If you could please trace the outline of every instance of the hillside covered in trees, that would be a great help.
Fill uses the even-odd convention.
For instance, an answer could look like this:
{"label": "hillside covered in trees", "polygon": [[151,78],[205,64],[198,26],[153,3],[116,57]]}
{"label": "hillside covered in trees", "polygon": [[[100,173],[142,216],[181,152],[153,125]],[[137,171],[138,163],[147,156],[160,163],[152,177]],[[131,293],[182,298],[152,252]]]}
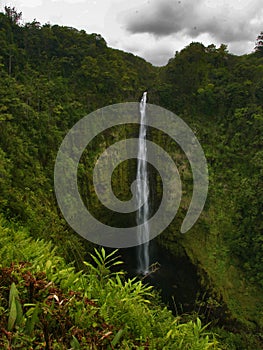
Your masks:
{"label": "hillside covered in trees", "polygon": [[[155,67],[141,58],[109,47],[98,33],[89,34],[72,28],[35,22],[19,25],[21,14],[8,7],[5,13],[0,13],[0,195],[1,228],[0,303],[1,327],[0,345],[12,349],[22,348],[51,349],[81,348],[102,349],[262,349],[263,309],[263,264],[262,189],[263,163],[262,139],[263,103],[263,62],[262,49],[243,57],[229,54],[225,45],[206,47],[200,43],[192,43],[172,58],[165,67]],[[71,230],[57,207],[53,184],[54,165],[59,146],[67,132],[82,117],[99,108],[119,102],[138,101],[144,89],[148,89],[149,102],[163,107],[179,115],[194,131],[204,150],[209,166],[209,192],[205,209],[197,224],[185,236],[177,233],[189,199],[185,197],[183,205],[174,221],[156,240],[176,256],[179,249],[197,266],[200,279],[212,297],[213,305],[220,303],[228,310],[227,326],[213,321],[208,332],[194,315],[174,317],[162,304],[157,295],[138,281],[125,279],[122,273],[111,272],[105,264],[105,251],[99,249],[94,254],[92,244],[82,239]],[[94,163],[105,147],[124,137],[133,136],[136,130],[129,125],[118,129],[113,128],[95,138],[86,152]],[[152,130],[151,137],[167,150],[179,165],[180,174],[187,180],[186,190],[191,189],[190,170],[186,171],[187,161],[171,141]],[[89,166],[82,158],[79,171],[79,184],[86,198],[94,199],[96,216],[112,220],[96,201],[90,178],[86,171]],[[129,197],[129,186],[134,166],[125,163],[112,180],[123,198]],[[50,324],[48,315],[53,315],[62,327]],[[90,314],[89,319],[77,319],[84,309]],[[66,283],[65,271],[71,271],[72,285]],[[143,312],[150,319],[149,323],[139,320]],[[58,306],[62,299],[67,301],[64,311]],[[95,256],[95,265],[91,265],[90,252]],[[108,300],[116,293],[115,304]],[[157,186],[155,197],[159,197],[160,186]],[[90,283],[92,288],[82,287]],[[17,301],[12,303],[12,294]],[[121,221],[128,219],[112,218]],[[134,307],[128,312],[131,303]]]}

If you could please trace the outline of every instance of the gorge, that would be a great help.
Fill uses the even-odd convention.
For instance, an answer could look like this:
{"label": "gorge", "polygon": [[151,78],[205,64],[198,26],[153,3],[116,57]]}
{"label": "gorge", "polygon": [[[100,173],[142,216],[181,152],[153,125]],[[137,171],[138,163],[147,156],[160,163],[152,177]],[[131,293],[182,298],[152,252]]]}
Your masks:
{"label": "gorge", "polygon": [[[226,46],[204,45],[200,43],[192,43],[174,55],[164,67],[155,67],[141,58],[109,47],[102,37],[72,28],[34,22],[21,26],[2,12],[0,18],[1,43],[0,48],[0,72],[1,76],[0,95],[0,211],[3,218],[2,232],[10,232],[8,238],[16,237],[13,231],[23,226],[32,240],[49,242],[64,259],[79,271],[83,270],[83,262],[94,249],[94,245],[75,234],[64,220],[57,206],[53,185],[53,174],[56,155],[60,144],[68,130],[85,115],[104,106],[126,101],[137,102],[140,94],[151,86],[148,92],[150,102],[177,113],[192,129],[202,145],[208,162],[209,172],[209,193],[205,208],[198,221],[187,234],[180,234],[180,225],[188,208],[192,185],[190,165],[179,146],[164,133],[159,133],[153,128],[146,129],[149,138],[167,150],[176,163],[183,183],[183,194],[181,206],[176,218],[149,248],[151,259],[143,258],[142,266],[138,266],[137,251],[125,252],[128,265],[143,276],[151,264],[159,261],[158,251],[167,258],[171,272],[163,273],[169,281],[169,294],[183,294],[189,288],[189,300],[180,299],[177,304],[190,304],[199,288],[210,293],[213,302],[226,304],[235,327],[225,330],[223,321],[215,331],[223,340],[226,349],[262,349],[263,306],[262,233],[262,182],[263,58],[257,51],[240,57],[229,53]],[[93,206],[94,216],[106,224],[122,227],[135,225],[136,214],[124,216],[106,210],[97,199],[92,183],[92,169],[102,151],[113,143],[126,138],[138,137],[139,129],[129,124],[109,129],[95,138],[83,154],[78,168],[78,185],[86,206]],[[119,165],[112,176],[112,187],[116,196],[124,201],[131,198],[130,184],[136,179],[137,165],[136,159]],[[148,174],[155,186],[155,190],[150,189],[151,205],[150,212],[158,206],[162,192],[162,185],[157,173],[149,165]],[[180,275],[184,268],[177,263],[179,259],[186,267],[187,281]],[[171,281],[177,273],[180,277],[177,283]],[[205,306],[210,304],[204,300]]]}

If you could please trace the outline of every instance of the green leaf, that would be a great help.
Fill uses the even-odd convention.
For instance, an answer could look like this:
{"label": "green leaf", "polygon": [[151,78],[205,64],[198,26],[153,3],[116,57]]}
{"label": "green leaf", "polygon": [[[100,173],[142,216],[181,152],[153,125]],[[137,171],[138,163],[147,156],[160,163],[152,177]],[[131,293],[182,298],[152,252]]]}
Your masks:
{"label": "green leaf", "polygon": [[52,265],[52,261],[51,260],[47,260],[46,265],[46,269],[48,270]]}
{"label": "green leaf", "polygon": [[115,336],[111,343],[113,345],[111,346],[116,346],[119,342],[124,332],[124,330],[122,329],[120,329]]}
{"label": "green leaf", "polygon": [[70,344],[73,349],[74,350],[81,350],[81,348],[79,342],[75,336],[73,336],[71,341]]}
{"label": "green leaf", "polygon": [[15,324],[19,325],[22,323],[23,317],[23,313],[21,304],[19,300],[19,296],[18,291],[16,287],[15,283],[12,283],[10,290],[9,297],[9,307],[10,311],[9,312],[8,325],[8,329],[9,331],[12,330]]}
{"label": "green leaf", "polygon": [[16,304],[15,299],[12,299],[11,304],[9,315],[8,322],[8,328],[7,326],[8,331],[11,331],[13,328],[14,327],[17,316]]}
{"label": "green leaf", "polygon": [[99,261],[98,258],[94,256],[94,255],[90,253],[90,255],[94,261],[98,266],[102,266],[101,265],[100,259]]}
{"label": "green leaf", "polygon": [[18,291],[14,282],[13,282],[10,289],[9,298],[9,309],[11,306],[12,302],[15,297],[18,297]]}
{"label": "green leaf", "polygon": [[105,250],[102,246],[101,251],[101,255],[104,260],[105,260],[106,255]]}
{"label": "green leaf", "polygon": [[31,336],[33,332],[35,325],[38,321],[39,320],[38,315],[40,310],[39,309],[38,305],[35,306],[37,307],[32,308],[33,310],[32,315],[29,319],[28,317],[25,328],[25,333]]}
{"label": "green leaf", "polygon": [[118,252],[118,249],[115,250],[107,255],[107,259],[108,259],[112,256]]}
{"label": "green leaf", "polygon": [[17,296],[15,299],[16,307],[17,315],[16,320],[16,324],[19,325],[22,323],[23,319],[23,313],[22,306],[19,299],[18,298]]}

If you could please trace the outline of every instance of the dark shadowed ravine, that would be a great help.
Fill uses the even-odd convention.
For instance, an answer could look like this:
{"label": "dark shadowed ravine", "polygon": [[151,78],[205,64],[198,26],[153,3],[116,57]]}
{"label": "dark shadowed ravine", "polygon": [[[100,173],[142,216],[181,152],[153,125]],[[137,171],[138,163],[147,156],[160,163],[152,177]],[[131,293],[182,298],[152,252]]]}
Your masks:
{"label": "dark shadowed ravine", "polygon": [[[201,287],[198,276],[196,267],[192,264],[187,256],[175,257],[166,249],[157,245],[154,239],[150,245],[150,265],[154,265],[153,272],[143,278],[143,280],[156,288],[159,292],[164,303],[169,305],[171,309],[174,313],[190,312],[194,310],[197,296],[201,294]],[[136,269],[137,265],[135,248],[120,249],[121,256],[124,262],[124,269],[128,272],[128,276],[136,277]]]}

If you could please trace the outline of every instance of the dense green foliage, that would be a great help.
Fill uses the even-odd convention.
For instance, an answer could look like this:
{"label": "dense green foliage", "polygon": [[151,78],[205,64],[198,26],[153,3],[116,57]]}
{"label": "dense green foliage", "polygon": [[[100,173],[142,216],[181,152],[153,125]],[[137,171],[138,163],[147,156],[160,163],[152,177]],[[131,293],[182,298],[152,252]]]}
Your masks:
{"label": "dense green foliage", "polygon": [[140,280],[132,279],[124,280],[122,272],[111,273],[110,268],[120,264],[114,251],[107,257],[103,248],[100,253],[96,250],[92,256],[96,265],[86,262],[84,271],[76,272],[72,266],[66,264],[63,258],[57,256],[51,244],[40,240],[34,241],[30,238],[25,230],[8,227],[1,218],[0,235],[0,254],[2,258],[0,268],[0,324],[1,328],[0,341],[1,348],[24,349],[118,349],[201,349],[219,349],[219,345],[212,333],[207,331],[198,318],[195,322],[191,320],[186,323],[180,323],[180,317],[173,317],[170,311],[157,305],[152,287],[146,286]]}
{"label": "dense green foliage", "polygon": [[204,149],[209,167],[209,192],[205,210],[199,221],[187,235],[173,234],[178,231],[180,223],[175,221],[159,240],[168,248],[176,252],[178,244],[183,245],[191,259],[205,271],[204,283],[210,285],[216,295],[220,295],[230,308],[233,315],[243,321],[251,321],[262,327],[263,313],[262,304],[263,300],[262,285],[263,278],[262,193],[262,157],[263,97],[262,93],[263,71],[263,59],[256,53],[239,57],[229,54],[225,46],[217,48],[213,45],[206,47],[199,43],[192,43],[173,58],[160,72],[159,103],[178,113],[194,130]]}
{"label": "dense green foliage", "polygon": [[96,34],[87,35],[84,31],[79,32],[73,28],[46,25],[42,26],[37,22],[29,23],[22,27],[18,25],[15,14],[7,15],[0,13],[0,73],[1,79],[0,94],[1,98],[0,105],[0,173],[1,191],[0,208],[7,217],[19,219],[31,229],[32,234],[54,240],[59,245],[63,236],[63,250],[70,260],[81,260],[82,248],[76,237],[71,234],[67,226],[59,217],[53,192],[53,167],[58,148],[67,131],[78,120],[86,114],[102,106],[117,102],[137,99],[137,91],[145,88],[145,84],[154,79],[155,73],[150,64],[138,57],[108,48],[103,38]]}
{"label": "dense green foliage", "polygon": [[217,231],[229,251],[230,255],[238,258],[239,264],[246,270],[251,282],[256,281],[263,288],[263,278],[262,259],[263,255],[262,234],[262,177],[263,93],[263,59],[254,54],[239,57],[229,54],[223,44],[218,50],[214,45],[206,47],[198,43],[193,43],[176,55],[162,71],[162,78],[165,83],[160,90],[160,104],[176,111],[193,127],[198,130],[197,135],[203,146],[209,163],[210,181],[210,204],[221,216],[218,223]]}
{"label": "dense green foliage", "polygon": [[[24,225],[33,239],[43,239],[57,245],[57,252],[80,269],[84,268],[82,262],[91,246],[73,233],[63,219],[57,207],[53,189],[53,169],[58,148],[67,131],[86,114],[106,105],[119,102],[136,101],[145,89],[149,87],[149,100],[175,112],[191,126],[203,147],[208,161],[210,188],[205,210],[199,221],[187,235],[182,236],[177,233],[189,202],[191,185],[191,172],[187,167],[187,160],[170,139],[151,129],[151,137],[167,150],[177,162],[180,174],[186,183],[184,190],[189,194],[183,198],[182,207],[175,220],[167,230],[159,237],[159,241],[172,251],[176,251],[180,243],[194,263],[200,267],[200,274],[218,298],[225,302],[234,316],[243,322],[253,324],[258,331],[263,327],[263,289],[262,182],[263,60],[262,55],[258,52],[238,57],[230,54],[224,44],[217,48],[213,45],[206,47],[199,43],[193,43],[174,56],[165,67],[157,68],[138,57],[108,47],[104,39],[98,33],[88,34],[73,28],[47,24],[42,25],[36,21],[19,26],[21,14],[9,8],[6,14],[0,14],[0,211],[7,220]],[[79,183],[84,198],[88,201],[93,200],[95,214],[107,222],[113,220],[121,224],[130,220],[112,217],[98,204],[92,184],[92,176],[87,170],[107,145],[127,136],[133,136],[136,130],[129,126],[109,130],[95,139],[86,151],[89,161],[83,156],[79,169]],[[6,266],[14,259],[32,262],[33,267],[16,265],[11,268],[16,275],[15,284],[20,297],[27,289],[19,289],[16,282],[24,280],[24,275],[30,272],[33,279],[41,279],[39,273],[45,273],[44,280],[56,282],[48,272],[48,267],[42,264],[36,269],[38,259],[34,260],[33,251],[29,251],[23,246],[21,259],[14,250],[0,250]],[[125,164],[118,167],[112,181],[115,192],[122,199],[130,195],[129,189],[135,164]],[[95,321],[101,326],[104,321],[112,334],[101,343],[109,345],[123,330],[117,307],[110,319],[103,313],[103,319]],[[110,282],[103,282],[109,296],[117,292],[119,283],[116,276],[111,276]],[[123,280],[119,292],[133,295],[137,281],[125,287]],[[94,283],[94,294],[87,299],[101,299],[101,311],[108,295],[101,296]],[[68,289],[63,287],[62,277],[56,284],[57,292],[69,299]],[[154,330],[145,328],[144,340],[138,340],[139,333],[135,334],[131,341],[143,341],[146,347],[147,337]],[[102,329],[94,328],[94,337],[90,340],[95,344],[104,334]],[[174,331],[188,332],[195,325],[187,323]],[[234,335],[233,343],[228,349],[242,349]],[[139,319],[128,313],[129,322],[134,322],[134,332]],[[57,256],[57,270],[68,268]],[[36,243],[44,249],[48,256],[50,248],[41,241]],[[153,333],[153,339],[159,339],[170,331],[166,328],[167,333]],[[161,187],[157,179],[156,199],[160,197]],[[31,307],[28,315],[24,315],[24,321],[35,312]],[[173,317],[158,309],[161,317]],[[20,236],[29,242],[27,235],[18,230]],[[76,324],[79,331],[83,332],[82,325]],[[14,233],[9,226],[8,231],[11,237]],[[151,315],[155,313],[142,304]],[[41,304],[49,295],[44,293]],[[119,306],[123,314],[129,311]],[[83,300],[76,298],[83,308]],[[8,284],[5,294],[12,287]],[[68,312],[76,307],[70,305]]]}

